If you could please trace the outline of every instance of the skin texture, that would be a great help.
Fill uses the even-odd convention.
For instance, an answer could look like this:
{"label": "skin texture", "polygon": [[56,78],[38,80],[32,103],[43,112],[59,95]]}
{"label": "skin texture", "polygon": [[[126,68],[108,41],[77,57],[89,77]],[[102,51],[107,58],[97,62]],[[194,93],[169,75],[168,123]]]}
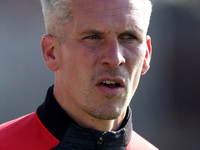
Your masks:
{"label": "skin texture", "polygon": [[[133,0],[117,0],[113,1],[103,0],[99,1],[89,0],[78,0],[72,2],[73,20],[65,25],[65,40],[61,43],[56,39],[48,35],[44,35],[41,44],[44,59],[48,68],[55,72],[55,76],[54,95],[61,107],[81,126],[101,131],[105,131],[118,130],[125,116],[127,108],[137,88],[141,74],[145,74],[149,68],[151,53],[151,48],[150,37],[146,36],[147,28],[145,25],[145,19],[143,13],[142,5],[141,1]],[[110,81],[120,83],[119,86],[104,86],[100,83],[104,81]]]}

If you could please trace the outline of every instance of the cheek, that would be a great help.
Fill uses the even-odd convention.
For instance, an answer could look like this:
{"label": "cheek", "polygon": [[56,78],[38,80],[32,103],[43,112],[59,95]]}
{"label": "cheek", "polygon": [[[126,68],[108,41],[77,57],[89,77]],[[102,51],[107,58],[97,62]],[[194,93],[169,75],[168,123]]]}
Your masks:
{"label": "cheek", "polygon": [[144,59],[145,54],[143,49],[141,48],[136,48],[131,51],[128,51],[126,54],[126,62],[128,69],[130,75],[134,74],[142,69],[142,67]]}
{"label": "cheek", "polygon": [[63,48],[62,50],[61,48],[61,51],[59,55],[59,61],[58,59],[59,64],[59,68],[57,73],[59,76],[59,80],[63,80],[60,82],[62,82],[69,85],[70,84],[75,82],[78,74],[79,74],[78,71],[78,67],[77,69],[78,65],[77,66],[78,62],[78,59],[74,58],[76,57],[76,54],[71,52],[73,51],[72,50],[68,48],[67,50],[67,48]]}
{"label": "cheek", "polygon": [[140,79],[142,68],[142,64],[140,60],[137,64],[130,66],[131,69],[129,69],[129,74],[130,72],[129,77],[129,82],[128,80],[129,84],[129,93],[130,95],[128,96],[132,97],[134,94],[138,86]]}
{"label": "cheek", "polygon": [[63,71],[65,76],[67,76],[71,78],[71,80],[76,80],[72,82],[77,82],[80,84],[86,84],[83,82],[87,82],[84,80],[88,80],[88,77],[89,79],[91,75],[90,75],[93,70],[94,70],[93,63],[94,65],[94,60],[96,60],[95,54],[85,49],[78,47],[72,47],[74,48],[69,50],[65,49],[66,52],[60,57],[62,58],[61,63],[62,71]]}
{"label": "cheek", "polygon": [[126,61],[129,74],[129,80],[131,92],[132,96],[133,95],[138,85],[140,79],[143,63],[144,59],[144,55],[145,55],[143,50],[141,49],[137,49],[128,53],[130,54],[128,56],[127,54],[127,59]]}

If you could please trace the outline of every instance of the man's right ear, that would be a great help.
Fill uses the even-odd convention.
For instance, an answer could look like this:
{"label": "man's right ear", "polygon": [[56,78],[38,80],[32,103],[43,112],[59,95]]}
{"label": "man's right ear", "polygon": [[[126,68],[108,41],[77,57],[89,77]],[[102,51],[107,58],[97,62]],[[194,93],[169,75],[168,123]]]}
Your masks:
{"label": "man's right ear", "polygon": [[56,71],[58,67],[56,54],[56,46],[58,46],[58,44],[56,40],[56,38],[55,40],[52,36],[48,35],[43,35],[41,42],[41,46],[43,57],[47,67],[52,71]]}

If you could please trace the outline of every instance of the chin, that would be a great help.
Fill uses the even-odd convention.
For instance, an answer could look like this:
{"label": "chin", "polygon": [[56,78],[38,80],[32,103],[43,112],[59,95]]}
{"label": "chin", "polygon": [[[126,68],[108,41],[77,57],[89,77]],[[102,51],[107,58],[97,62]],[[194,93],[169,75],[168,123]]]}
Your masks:
{"label": "chin", "polygon": [[117,108],[113,107],[109,107],[107,106],[105,107],[101,107],[92,109],[91,108],[88,112],[89,115],[97,119],[104,120],[112,120],[116,119],[121,116],[124,111],[122,110],[124,110],[123,107]]}

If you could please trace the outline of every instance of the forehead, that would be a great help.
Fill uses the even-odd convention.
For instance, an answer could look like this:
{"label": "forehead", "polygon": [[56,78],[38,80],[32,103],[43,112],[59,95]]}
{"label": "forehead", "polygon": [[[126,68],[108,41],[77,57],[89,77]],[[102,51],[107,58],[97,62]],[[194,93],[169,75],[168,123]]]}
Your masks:
{"label": "forehead", "polygon": [[76,1],[72,1],[72,5],[73,15],[75,20],[78,21],[82,20],[84,22],[85,19],[85,23],[90,24],[94,24],[95,22],[96,26],[98,23],[103,24],[109,27],[109,26],[113,28],[119,26],[117,25],[124,26],[128,27],[127,26],[131,27],[136,26],[142,30],[143,30],[144,26],[144,18],[142,4],[141,0],[74,0]]}

